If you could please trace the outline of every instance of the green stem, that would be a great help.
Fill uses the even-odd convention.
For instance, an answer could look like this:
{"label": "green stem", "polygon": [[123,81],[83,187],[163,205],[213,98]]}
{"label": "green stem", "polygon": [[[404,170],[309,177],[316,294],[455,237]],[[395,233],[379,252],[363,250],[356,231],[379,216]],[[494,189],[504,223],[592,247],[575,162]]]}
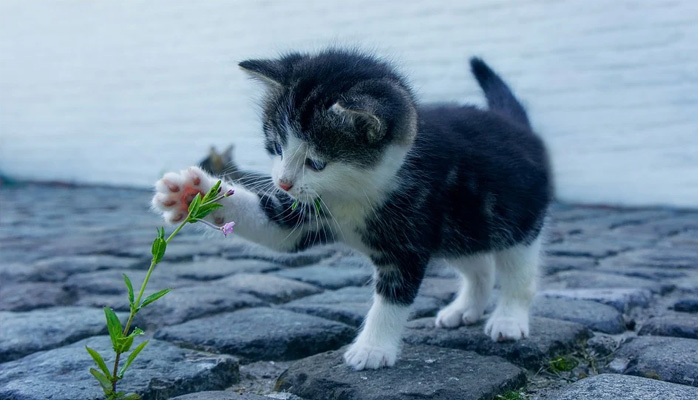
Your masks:
{"label": "green stem", "polygon": [[[138,297],[134,304],[134,306],[131,310],[128,320],[124,328],[123,335],[127,336],[134,318],[136,314],[146,287],[154,268],[157,264],[153,258],[145,278],[141,286]],[[112,389],[116,394],[116,384],[118,380],[117,376],[121,353],[117,351],[112,375],[113,379],[112,384]],[[188,216],[169,236],[165,241],[168,244],[180,231],[188,222]]]}

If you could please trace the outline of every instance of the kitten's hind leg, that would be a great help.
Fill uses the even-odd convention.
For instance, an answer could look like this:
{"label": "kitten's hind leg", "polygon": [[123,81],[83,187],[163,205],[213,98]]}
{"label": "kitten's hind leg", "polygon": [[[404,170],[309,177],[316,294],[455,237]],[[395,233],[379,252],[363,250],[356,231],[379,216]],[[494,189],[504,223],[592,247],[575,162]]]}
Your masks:
{"label": "kitten's hind leg", "polygon": [[456,269],[461,275],[461,284],[456,297],[451,303],[440,311],[437,315],[435,323],[437,327],[446,328],[455,328],[463,324],[467,325],[475,323],[481,319],[488,302],[494,283],[495,260],[493,253],[485,253],[454,259],[449,259],[448,263]]}
{"label": "kitten's hind leg", "polygon": [[489,319],[485,327],[485,332],[495,341],[517,340],[529,336],[529,310],[535,294],[537,281],[537,274],[540,257],[541,238],[539,237],[529,244],[520,244],[511,248],[497,252],[495,257],[498,276],[501,288],[500,298],[497,307]]}

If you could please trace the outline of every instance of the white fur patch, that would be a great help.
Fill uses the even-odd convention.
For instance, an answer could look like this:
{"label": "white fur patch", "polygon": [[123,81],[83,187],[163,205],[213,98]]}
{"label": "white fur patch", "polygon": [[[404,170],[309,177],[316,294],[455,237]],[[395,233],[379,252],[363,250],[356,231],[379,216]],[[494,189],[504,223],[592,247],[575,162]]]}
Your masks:
{"label": "white fur patch", "polygon": [[410,307],[397,305],[389,303],[381,296],[377,294],[374,297],[374,302],[366,318],[361,332],[354,342],[344,354],[344,359],[347,364],[356,370],[371,369],[393,366],[396,361],[400,348],[402,333],[409,314]]}
{"label": "white fur patch", "polygon": [[485,331],[494,341],[518,340],[529,336],[529,310],[535,294],[541,246],[541,238],[539,237],[529,245],[522,244],[496,253],[495,257],[501,290],[499,302],[495,310],[489,319],[485,327]]}

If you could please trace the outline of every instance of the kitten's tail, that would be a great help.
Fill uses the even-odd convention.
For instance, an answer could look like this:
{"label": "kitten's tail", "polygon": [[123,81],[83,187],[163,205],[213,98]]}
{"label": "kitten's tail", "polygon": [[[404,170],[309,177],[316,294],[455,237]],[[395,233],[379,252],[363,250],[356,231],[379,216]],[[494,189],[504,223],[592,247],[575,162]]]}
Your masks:
{"label": "kitten's tail", "polygon": [[500,113],[529,128],[531,128],[527,114],[524,108],[503,80],[480,58],[474,57],[470,59],[471,70],[473,74],[482,88],[488,102],[489,109]]}

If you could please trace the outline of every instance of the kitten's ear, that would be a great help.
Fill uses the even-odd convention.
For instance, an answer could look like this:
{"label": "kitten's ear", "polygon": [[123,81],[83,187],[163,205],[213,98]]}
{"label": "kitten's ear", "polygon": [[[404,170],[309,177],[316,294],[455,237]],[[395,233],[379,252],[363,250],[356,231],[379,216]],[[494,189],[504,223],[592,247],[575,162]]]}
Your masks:
{"label": "kitten's ear", "polygon": [[365,134],[369,142],[376,142],[383,138],[385,134],[385,130],[379,118],[370,112],[361,110],[352,110],[343,106],[338,102],[331,106],[329,110],[343,118],[347,122],[352,123],[357,130]]}
{"label": "kitten's ear", "polygon": [[247,60],[238,64],[240,68],[249,74],[254,78],[258,79],[272,86],[280,87],[285,85],[286,69],[282,63],[276,60]]}
{"label": "kitten's ear", "polygon": [[226,162],[231,162],[233,158],[233,152],[234,146],[235,145],[231,144],[221,153],[222,157],[228,161]]}

